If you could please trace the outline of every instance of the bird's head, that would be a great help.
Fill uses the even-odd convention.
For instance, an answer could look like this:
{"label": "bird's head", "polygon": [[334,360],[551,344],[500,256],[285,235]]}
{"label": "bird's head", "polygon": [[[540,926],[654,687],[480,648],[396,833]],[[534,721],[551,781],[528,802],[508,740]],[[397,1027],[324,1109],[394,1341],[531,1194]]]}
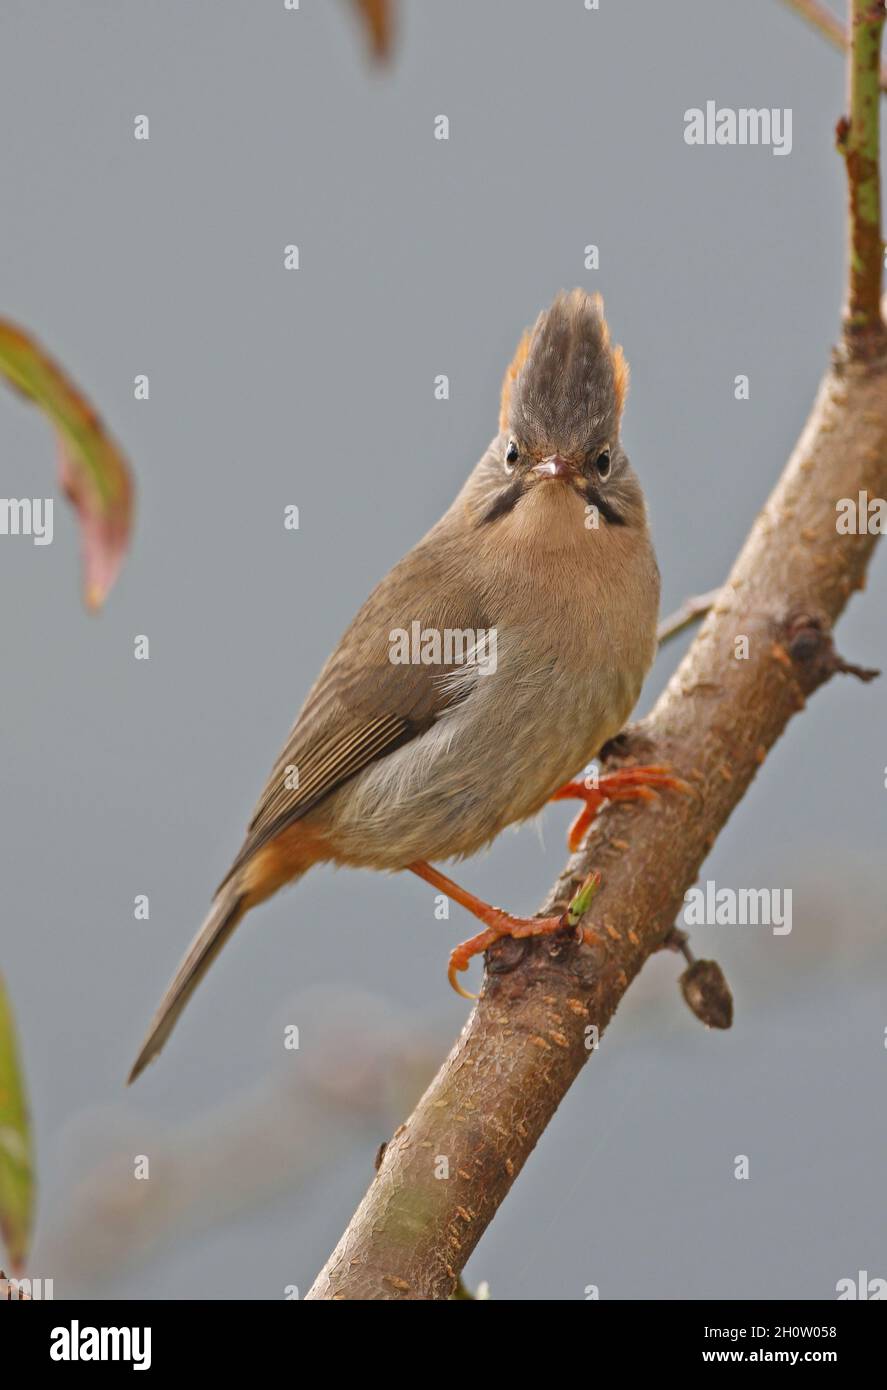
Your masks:
{"label": "bird's head", "polygon": [[597,510],[604,524],[629,525],[644,514],[643,495],[620,443],[620,422],[628,384],[628,366],[620,347],[612,347],[601,297],[577,289],[558,295],[550,307],[540,315],[533,329],[525,332],[503,381],[499,433],[494,449],[502,468],[502,485],[486,518],[492,520],[533,497],[543,500],[548,489],[568,489]]}

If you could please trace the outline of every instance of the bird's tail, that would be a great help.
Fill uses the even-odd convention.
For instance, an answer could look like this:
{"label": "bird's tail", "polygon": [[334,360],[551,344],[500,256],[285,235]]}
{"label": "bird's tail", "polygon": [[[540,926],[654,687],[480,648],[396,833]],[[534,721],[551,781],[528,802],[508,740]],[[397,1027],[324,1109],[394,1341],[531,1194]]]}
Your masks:
{"label": "bird's tail", "polygon": [[137,1058],[129,1075],[127,1084],[131,1084],[163,1047],[194,990],[246,911],[247,903],[231,884],[221,890],[162,999]]}

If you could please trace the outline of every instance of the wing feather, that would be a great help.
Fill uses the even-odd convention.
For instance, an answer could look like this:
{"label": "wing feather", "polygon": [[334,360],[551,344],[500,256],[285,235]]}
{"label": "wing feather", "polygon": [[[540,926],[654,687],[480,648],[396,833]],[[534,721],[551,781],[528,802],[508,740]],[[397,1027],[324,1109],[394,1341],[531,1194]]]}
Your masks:
{"label": "wing feather", "polygon": [[442,712],[466,698],[471,683],[445,679],[462,668],[451,664],[394,663],[390,658],[390,633],[395,626],[408,631],[417,618],[423,628],[484,629],[480,603],[472,589],[464,550],[459,545],[429,546],[430,535],[390,572],[365,603],[322,670],[295,723],[256,806],[244,844],[224,882],[257,851],[366,766],[428,729]]}

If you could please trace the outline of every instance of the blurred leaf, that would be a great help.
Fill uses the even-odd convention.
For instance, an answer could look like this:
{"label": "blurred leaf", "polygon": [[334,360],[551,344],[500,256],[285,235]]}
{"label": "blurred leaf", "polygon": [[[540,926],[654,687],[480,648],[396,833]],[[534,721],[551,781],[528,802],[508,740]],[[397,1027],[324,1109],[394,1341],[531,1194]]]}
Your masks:
{"label": "blurred leaf", "polygon": [[34,1200],[34,1189],[31,1136],[23,1081],[19,1063],[12,1012],[4,981],[0,975],[0,1231],[15,1272],[23,1267],[30,1241]]}
{"label": "blurred leaf", "polygon": [[129,541],[133,509],[133,485],[126,461],[91,405],[60,368],[28,334],[8,321],[0,319],[0,372],[17,390],[40,406],[57,429],[61,447],[60,484],[79,514],[84,558],[84,596],[87,607],[94,610],[102,604],[118,574]]}
{"label": "blurred leaf", "polygon": [[373,55],[377,60],[386,60],[390,55],[393,31],[393,10],[394,0],[354,0],[366,26]]}

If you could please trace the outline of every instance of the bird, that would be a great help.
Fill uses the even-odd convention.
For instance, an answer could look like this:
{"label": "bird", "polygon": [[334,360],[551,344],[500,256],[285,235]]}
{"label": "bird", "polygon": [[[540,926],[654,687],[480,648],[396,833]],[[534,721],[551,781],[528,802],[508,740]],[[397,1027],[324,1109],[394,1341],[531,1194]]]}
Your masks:
{"label": "bird", "polygon": [[431,861],[461,860],[490,844],[505,827],[533,818],[551,800],[575,797],[584,803],[567,839],[572,850],[579,845],[600,805],[687,787],[667,766],[628,767],[601,777],[578,776],[627,722],[655,655],[660,582],[643,491],[620,438],[629,374],[624,352],[611,341],[602,298],[578,289],[560,293],[521,337],[502,384],[497,433],[444,515],[376,586],[330,655],[304,702],[259,799],[242,846],[216,893],[208,915],[164,995],[128,1079],[133,1081],[162,1048],[193,991],[247,912],[319,863],[412,872],[478,917],[484,929],[451,952],[448,974],[455,989],[473,999],[457,979],[471,959],[505,935],[524,937],[558,931],[566,917],[520,918],[484,902],[443,874]]}

